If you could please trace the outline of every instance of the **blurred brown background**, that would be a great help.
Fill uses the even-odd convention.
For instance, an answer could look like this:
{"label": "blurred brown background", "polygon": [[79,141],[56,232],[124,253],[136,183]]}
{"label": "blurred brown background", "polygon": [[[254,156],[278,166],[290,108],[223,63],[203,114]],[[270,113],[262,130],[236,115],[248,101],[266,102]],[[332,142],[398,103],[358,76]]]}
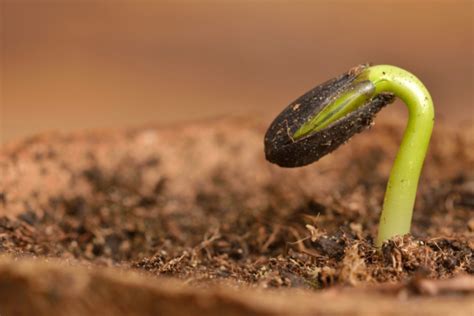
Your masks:
{"label": "blurred brown background", "polygon": [[[149,1],[46,1],[2,0],[1,5],[1,76],[0,143],[47,130],[72,130],[180,121],[225,115],[257,115],[269,120],[291,101],[315,85],[340,73],[361,62],[386,63],[398,65],[418,74],[432,92],[439,120],[468,121],[473,118],[473,1],[256,1],[177,1],[171,2]],[[399,103],[383,114],[404,110]]]}

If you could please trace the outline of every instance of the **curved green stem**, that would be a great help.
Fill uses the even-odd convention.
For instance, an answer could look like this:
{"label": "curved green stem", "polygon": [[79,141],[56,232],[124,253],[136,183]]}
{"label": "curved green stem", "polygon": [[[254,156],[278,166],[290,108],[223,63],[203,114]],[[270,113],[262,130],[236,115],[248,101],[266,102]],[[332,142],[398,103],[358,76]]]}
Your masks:
{"label": "curved green stem", "polygon": [[394,94],[406,104],[409,114],[408,123],[388,181],[380,221],[376,246],[381,246],[384,241],[396,235],[403,235],[409,233],[412,219],[413,210],[419,178],[431,135],[434,121],[434,110],[431,96],[421,81],[412,74],[398,67],[387,65],[379,65],[364,69],[353,82],[351,88],[340,95],[316,115],[301,126],[292,137],[296,140],[323,129],[364,105],[369,99],[383,92],[389,92]]}
{"label": "curved green stem", "polygon": [[370,67],[366,70],[367,79],[374,83],[377,93],[384,92],[391,92],[401,99],[407,106],[409,114],[408,123],[401,144],[391,171],[385,194],[383,209],[381,214],[376,246],[381,246],[383,241],[397,235],[409,233],[412,219],[412,215],[418,183],[431,135],[434,121],[434,109],[431,96],[423,84],[412,74],[395,66],[382,65]]}

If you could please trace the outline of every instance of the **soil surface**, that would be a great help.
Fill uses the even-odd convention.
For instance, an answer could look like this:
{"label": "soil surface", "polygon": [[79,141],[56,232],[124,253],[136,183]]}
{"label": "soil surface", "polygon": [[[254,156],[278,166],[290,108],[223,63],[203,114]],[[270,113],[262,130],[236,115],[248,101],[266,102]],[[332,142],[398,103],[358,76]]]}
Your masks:
{"label": "soil surface", "polygon": [[[27,293],[23,298],[46,313],[63,304],[68,280],[73,284],[89,284],[73,295],[75,312],[96,310],[101,303],[90,298],[87,292],[98,287],[113,307],[113,293],[125,306],[136,288],[150,292],[132,302],[143,299],[143,313],[158,310],[167,304],[176,308],[172,313],[185,313],[169,302],[158,306],[146,304],[156,299],[156,290],[149,289],[160,285],[160,291],[174,293],[189,298],[192,293],[205,296],[212,301],[200,312],[223,311],[234,303],[240,307],[227,314],[288,314],[289,298],[300,299],[309,309],[298,306],[298,315],[317,311],[314,299],[337,290],[342,301],[350,300],[347,311],[373,307],[374,313],[386,311],[372,303],[372,295],[388,295],[387,306],[397,306],[401,296],[412,299],[414,313],[417,305],[426,307],[426,313],[440,311],[415,299],[421,295],[440,295],[457,307],[456,313],[468,315],[474,293],[474,170],[474,129],[471,125],[456,130],[437,124],[422,176],[413,222],[412,234],[387,241],[379,252],[373,245],[386,182],[404,127],[402,120],[378,121],[375,128],[356,136],[346,145],[314,164],[303,168],[283,169],[265,162],[263,150],[264,124],[246,119],[221,119],[163,128],[151,127],[118,131],[98,131],[64,135],[48,134],[5,145],[0,153],[0,253],[4,255],[0,267],[0,310],[27,312],[4,298],[16,293]],[[260,290],[269,288],[285,288],[281,310],[263,302],[278,300],[278,292]],[[38,290],[42,286],[54,288],[57,304],[43,304],[50,296]],[[254,296],[262,298],[262,307],[251,304]],[[184,283],[162,277],[184,280],[186,289],[177,291]],[[120,293],[112,292],[119,282],[123,288]],[[225,296],[230,293],[228,298],[214,298],[216,292]],[[200,304],[198,297],[187,307]],[[368,305],[352,298],[360,296]],[[125,307],[115,314],[128,311]]]}

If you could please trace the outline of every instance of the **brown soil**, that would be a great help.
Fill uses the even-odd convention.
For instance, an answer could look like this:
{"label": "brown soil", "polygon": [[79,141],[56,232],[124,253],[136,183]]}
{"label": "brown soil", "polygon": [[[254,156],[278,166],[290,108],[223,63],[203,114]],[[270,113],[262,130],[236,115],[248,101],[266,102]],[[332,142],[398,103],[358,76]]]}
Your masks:
{"label": "brown soil", "polygon": [[[11,300],[23,292],[25,300],[46,314],[65,304],[75,313],[116,307],[118,314],[155,312],[188,314],[186,308],[202,313],[224,311],[228,314],[287,315],[293,302],[301,302],[294,314],[331,313],[354,311],[362,315],[365,309],[380,313],[396,306],[419,313],[418,305],[433,314],[452,303],[460,314],[468,314],[474,287],[474,259],[474,171],[474,129],[470,125],[456,131],[437,124],[421,182],[411,234],[387,242],[380,252],[372,246],[387,177],[403,130],[403,122],[379,122],[375,128],[356,137],[347,145],[313,165],[297,169],[282,169],[265,162],[263,151],[264,125],[247,120],[223,119],[163,128],[145,128],[123,131],[93,132],[70,135],[45,135],[6,145],[0,154],[0,252],[7,255],[0,264],[0,310],[28,313],[28,308]],[[282,291],[285,302],[273,303],[282,294],[260,290],[261,288],[300,288]],[[417,299],[419,294],[442,295],[437,304]],[[88,284],[72,294],[67,289],[69,284]],[[89,292],[98,289],[103,301],[91,298]],[[411,298],[407,306],[399,305],[400,295]],[[181,282],[163,280],[163,276],[181,279],[187,284],[184,288]],[[53,263],[37,263],[38,258],[55,259]],[[333,304],[327,303],[327,292],[335,296]],[[450,278],[454,282],[445,288],[442,281]],[[373,294],[380,298],[381,305],[373,303]],[[314,304],[316,298],[328,305]],[[43,288],[56,290],[53,295]]]}

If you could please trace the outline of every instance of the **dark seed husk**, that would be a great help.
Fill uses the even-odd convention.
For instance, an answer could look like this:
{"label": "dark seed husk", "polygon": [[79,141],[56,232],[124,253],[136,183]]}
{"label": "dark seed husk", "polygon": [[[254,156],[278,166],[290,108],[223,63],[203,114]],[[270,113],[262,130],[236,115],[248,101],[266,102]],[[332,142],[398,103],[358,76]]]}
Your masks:
{"label": "dark seed husk", "polygon": [[393,102],[395,97],[390,93],[383,93],[374,97],[358,109],[324,129],[297,140],[293,139],[292,135],[311,117],[317,114],[337,96],[351,88],[351,84],[356,78],[367,66],[363,65],[354,68],[340,76],[315,87],[293,102],[278,115],[267,130],[264,141],[266,159],[282,167],[300,167],[316,161],[337,148],[348,140],[355,134],[360,132],[370,125],[375,116],[384,106]]}

